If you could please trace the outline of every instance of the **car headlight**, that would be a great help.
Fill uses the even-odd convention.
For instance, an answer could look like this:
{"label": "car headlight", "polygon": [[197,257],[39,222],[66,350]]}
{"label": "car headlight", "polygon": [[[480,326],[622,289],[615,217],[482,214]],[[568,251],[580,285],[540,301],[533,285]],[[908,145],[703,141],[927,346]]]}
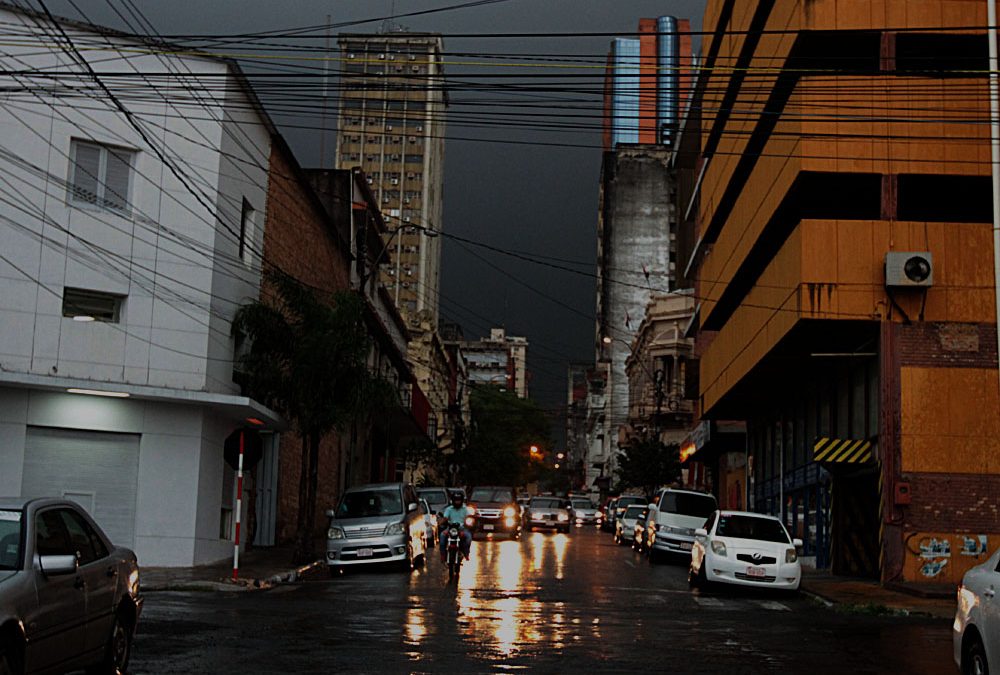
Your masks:
{"label": "car headlight", "polygon": [[509,506],[504,509],[504,517],[511,518],[515,516],[516,512],[515,507]]}
{"label": "car headlight", "polygon": [[470,505],[467,508],[467,514],[471,516],[476,514],[476,509],[474,506]]}
{"label": "car headlight", "polygon": [[714,553],[722,557],[726,557],[727,551],[725,544],[721,541],[713,540],[711,543],[711,548]]}
{"label": "car headlight", "polygon": [[785,556],[785,563],[793,563],[797,561],[797,552],[795,548],[787,548]]}
{"label": "car headlight", "polygon": [[339,527],[332,527],[332,526],[328,529],[327,538],[331,540],[340,539],[346,538],[343,529]]}
{"label": "car headlight", "polygon": [[569,520],[569,515],[564,513],[560,513],[557,517],[557,520],[562,521],[564,522]]}
{"label": "car headlight", "polygon": [[471,527],[475,524],[475,520],[471,517],[467,517],[465,520],[465,524],[467,527]]}
{"label": "car headlight", "polygon": [[404,533],[405,529],[404,523],[401,522],[397,523],[393,523],[387,526],[384,533],[387,536],[396,535],[400,535]]}

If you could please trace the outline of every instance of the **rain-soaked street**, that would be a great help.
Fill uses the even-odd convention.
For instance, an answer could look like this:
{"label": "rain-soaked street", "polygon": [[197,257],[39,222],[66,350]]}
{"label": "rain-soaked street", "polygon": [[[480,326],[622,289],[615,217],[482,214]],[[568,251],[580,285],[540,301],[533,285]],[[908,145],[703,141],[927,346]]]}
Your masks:
{"label": "rain-soaked street", "polygon": [[135,646],[132,673],[480,672],[492,671],[587,672],[755,672],[952,673],[950,622],[912,617],[892,617],[834,611],[808,598],[714,592],[705,596],[688,590],[684,566],[667,564],[653,566],[627,548],[614,546],[609,535],[577,529],[571,534],[528,533],[519,541],[477,541],[457,584],[447,584],[447,573],[436,556],[410,576],[396,571],[357,571],[332,580],[324,573],[299,584],[253,593],[150,593]]}

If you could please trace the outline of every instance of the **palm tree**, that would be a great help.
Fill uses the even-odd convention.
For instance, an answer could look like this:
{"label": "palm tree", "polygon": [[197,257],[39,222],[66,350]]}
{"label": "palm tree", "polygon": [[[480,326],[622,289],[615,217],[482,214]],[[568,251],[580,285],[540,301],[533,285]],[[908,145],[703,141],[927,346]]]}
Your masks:
{"label": "palm tree", "polygon": [[369,337],[364,324],[362,298],[349,291],[336,292],[324,300],[310,288],[284,273],[269,270],[266,275],[263,297],[239,308],[233,320],[233,332],[238,338],[248,340],[249,347],[238,359],[238,381],[249,395],[278,411],[293,424],[301,438],[301,468],[299,485],[295,560],[304,561],[313,559],[319,452],[322,440],[329,433],[352,421],[367,407],[374,405],[378,397],[371,392],[383,392],[388,386],[369,372],[366,362],[370,347]]}

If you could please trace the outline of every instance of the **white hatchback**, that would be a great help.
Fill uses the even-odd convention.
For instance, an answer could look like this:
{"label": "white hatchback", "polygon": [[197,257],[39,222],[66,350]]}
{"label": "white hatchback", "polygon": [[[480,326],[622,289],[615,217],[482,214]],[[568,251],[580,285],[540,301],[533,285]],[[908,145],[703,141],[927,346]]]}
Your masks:
{"label": "white hatchback", "polygon": [[689,571],[689,583],[694,587],[703,586],[709,583],[722,583],[797,591],[801,581],[801,566],[798,560],[797,549],[802,546],[801,540],[791,538],[781,521],[774,517],[757,513],[733,511],[717,511],[708,518],[703,527],[696,530]]}
{"label": "white hatchback", "polygon": [[989,673],[991,666],[995,671],[1000,665],[1000,598],[996,598],[1000,585],[1000,548],[988,561],[971,569],[965,574],[958,590],[957,609],[953,627],[954,658],[962,673],[977,674]]}

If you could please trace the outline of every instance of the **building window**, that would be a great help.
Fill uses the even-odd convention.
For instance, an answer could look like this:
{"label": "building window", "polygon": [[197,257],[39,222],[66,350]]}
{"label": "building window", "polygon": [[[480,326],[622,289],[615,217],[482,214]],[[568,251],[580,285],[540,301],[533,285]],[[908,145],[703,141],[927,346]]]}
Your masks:
{"label": "building window", "polygon": [[88,142],[73,140],[71,146],[70,201],[77,203],[84,203],[107,209],[126,211],[129,203],[129,192],[133,160],[135,153],[126,149]]}
{"label": "building window", "polygon": [[252,260],[252,254],[254,234],[254,210],[245,197],[242,202],[239,237],[239,257],[244,263],[249,264]]}
{"label": "building window", "polygon": [[81,322],[96,321],[111,323],[119,323],[124,296],[104,292],[72,288],[64,288],[62,313],[64,317],[69,317]]}

